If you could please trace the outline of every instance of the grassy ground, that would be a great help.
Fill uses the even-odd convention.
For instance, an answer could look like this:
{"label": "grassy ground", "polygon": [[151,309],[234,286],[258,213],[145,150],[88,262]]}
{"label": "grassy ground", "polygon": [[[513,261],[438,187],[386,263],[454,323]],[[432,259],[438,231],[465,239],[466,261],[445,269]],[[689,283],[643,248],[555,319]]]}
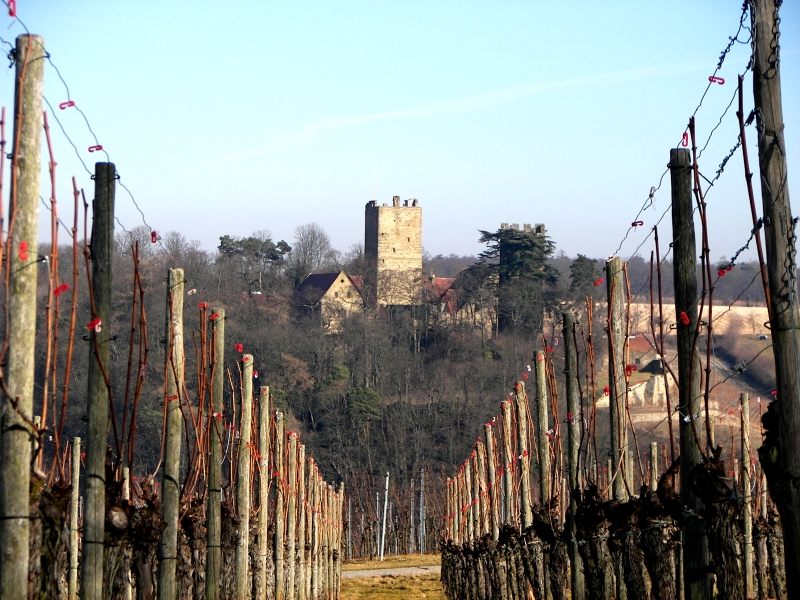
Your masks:
{"label": "grassy ground", "polygon": [[[445,600],[438,574],[396,577],[392,576],[370,577],[355,579],[341,579],[340,600],[364,600],[368,599],[391,600]],[[440,564],[440,554],[418,555],[386,557],[384,561],[356,560],[342,564],[342,571],[401,568],[419,566],[432,566]]]}
{"label": "grassy ground", "polygon": [[377,560],[357,559],[343,563],[342,567],[342,571],[364,570],[371,569],[389,569],[395,567],[436,566],[441,564],[441,555],[437,554],[415,554],[411,555],[385,556],[383,563]]}
{"label": "grassy ground", "polygon": [[395,577],[389,576],[358,579],[342,579],[339,600],[363,600],[375,598],[385,600],[416,600],[420,599],[439,600],[445,600],[445,598],[438,575],[426,575],[422,576],[413,576]]}

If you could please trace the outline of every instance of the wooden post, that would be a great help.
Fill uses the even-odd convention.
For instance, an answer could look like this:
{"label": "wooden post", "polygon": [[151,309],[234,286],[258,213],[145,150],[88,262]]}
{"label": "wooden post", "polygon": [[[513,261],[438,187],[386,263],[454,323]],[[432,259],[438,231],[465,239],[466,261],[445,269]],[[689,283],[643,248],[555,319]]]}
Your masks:
{"label": "wooden post", "polygon": [[211,321],[213,332],[213,348],[211,398],[211,412],[209,445],[210,453],[208,468],[207,525],[206,585],[205,583],[206,600],[219,600],[220,584],[219,580],[221,563],[221,512],[222,448],[221,443],[223,431],[222,420],[224,410],[224,386],[225,372],[224,367],[225,345],[225,308],[212,308],[212,316],[216,315]]}
{"label": "wooden post", "polygon": [[471,506],[472,526],[474,534],[474,540],[477,541],[482,535],[480,489],[480,477],[477,460],[477,450],[471,454],[469,461],[472,473],[473,473],[471,490],[473,499]]}
{"label": "wooden post", "polygon": [[245,353],[242,357],[242,405],[241,410],[239,452],[237,473],[236,492],[236,508],[239,519],[238,539],[235,552],[236,579],[235,586],[237,600],[244,600],[250,597],[249,552],[250,518],[250,470],[252,455],[251,431],[252,427],[253,381],[253,356]]}
{"label": "wooden post", "polygon": [[305,462],[306,449],[304,444],[300,444],[298,451],[298,476],[297,481],[298,511],[298,550],[299,561],[297,582],[297,587],[298,591],[297,596],[300,600],[306,600],[306,580],[308,573],[306,558],[306,509]]}
{"label": "wooden post", "polygon": [[[580,480],[579,451],[582,425],[578,389],[577,360],[577,350],[575,346],[575,316],[570,312],[563,312],[562,316],[564,344],[565,348],[565,370],[568,418],[567,426],[568,436],[569,491],[577,490],[581,487]],[[583,600],[585,593],[582,562],[576,541],[577,529],[575,519],[577,511],[577,505],[571,493],[569,493],[569,518],[567,522],[569,534],[569,541],[568,545],[571,568],[571,600]]]}
{"label": "wooden post", "polygon": [[256,568],[259,576],[255,578],[256,586],[254,597],[258,600],[267,600],[267,587],[266,582],[267,572],[269,489],[271,480],[269,470],[269,430],[270,418],[269,395],[269,386],[261,386],[259,391],[258,430],[259,478],[259,501],[257,542],[258,546],[258,556]]}
{"label": "wooden post", "polygon": [[535,367],[537,391],[536,399],[537,413],[537,436],[539,460],[540,502],[542,506],[547,504],[551,495],[550,476],[550,448],[548,435],[549,427],[549,408],[546,373],[545,368],[545,353],[538,350],[535,354]]}
{"label": "wooden post", "polygon": [[510,401],[504,400],[501,404],[502,413],[504,461],[504,480],[505,504],[504,523],[509,524],[514,524],[516,517],[517,496],[514,492],[514,473],[515,457],[512,448],[512,405]]}
{"label": "wooden post", "polygon": [[742,393],[740,397],[741,403],[741,430],[742,468],[743,508],[743,545],[744,585],[745,599],[755,598],[755,592],[753,564],[753,548],[752,521],[753,493],[751,489],[751,461],[752,455],[750,441],[749,398],[748,393]]}
{"label": "wooden post", "polygon": [[297,462],[298,438],[296,433],[290,431],[289,436],[288,469],[288,479],[289,485],[287,503],[287,564],[288,562],[287,581],[288,587],[287,598],[295,599],[296,550],[297,516]]}
{"label": "wooden post", "polygon": [[306,502],[305,508],[306,512],[306,543],[308,547],[307,555],[306,574],[306,596],[307,600],[311,600],[314,598],[312,584],[314,559],[316,554],[314,531],[314,496],[313,492],[314,470],[314,463],[313,459],[307,459],[308,469],[305,484],[306,488],[305,492]]}
{"label": "wooden post", "polygon": [[[796,223],[790,204],[786,156],[785,130],[782,112],[779,31],[779,1],[755,0],[751,5],[754,44],[753,91],[757,122],[759,161],[771,308],[771,331],[775,361],[777,398],[769,410],[776,412],[777,432],[771,430],[760,451],[774,501],[781,516],[785,553],[787,597],[800,597],[800,446],[800,343],[796,269]],[[773,460],[763,461],[768,456],[775,456]]]}
{"label": "wooden post", "polygon": [[71,500],[70,503],[70,548],[69,563],[68,586],[68,600],[77,600],[78,596],[78,554],[79,529],[78,524],[79,516],[80,480],[81,440],[80,436],[73,439],[72,454]]}
{"label": "wooden post", "polygon": [[95,198],[93,202],[92,253],[92,284],[95,315],[99,320],[100,332],[95,328],[89,333],[90,339],[88,384],[89,388],[87,412],[88,418],[86,451],[85,510],[83,540],[81,589],[83,598],[102,597],[105,508],[105,482],[107,438],[107,431],[109,420],[109,390],[106,378],[111,375],[111,305],[114,240],[113,228],[114,214],[115,168],[112,163],[95,163]]}
{"label": "wooden post", "polygon": [[615,257],[607,261],[606,265],[609,312],[608,327],[609,362],[609,405],[612,463],[612,471],[608,475],[613,478],[612,490],[614,499],[625,501],[627,497],[625,476],[627,469],[626,457],[627,430],[624,404],[627,385],[625,374],[625,353],[626,335],[624,301],[625,284],[622,259]]}
{"label": "wooden post", "polygon": [[[133,600],[134,591],[133,586],[133,582],[131,573],[130,564],[128,564],[123,566],[123,600]],[[130,502],[131,497],[130,492],[130,467],[122,467],[122,497],[125,502]]]}
{"label": "wooden post", "polygon": [[[31,426],[33,409],[36,311],[39,185],[41,164],[42,98],[45,49],[41,36],[22,35],[17,38],[14,58],[16,65],[14,144],[12,151],[11,202],[8,226],[11,233],[10,255],[3,257],[10,277],[8,291],[6,320],[8,347],[5,359],[5,386],[8,393],[0,406],[0,596],[3,600],[27,597],[29,561],[30,500],[29,493],[33,431]],[[102,568],[102,544],[99,553]]]}
{"label": "wooden post", "polygon": [[496,455],[494,435],[493,427],[491,423],[485,423],[485,430],[489,487],[488,492],[492,539],[498,542],[500,521],[499,514],[499,496],[497,484],[497,477],[495,459]]}
{"label": "wooden post", "polygon": [[314,462],[312,458],[309,463],[309,500],[312,506],[312,537],[311,560],[312,565],[311,580],[311,598],[315,600],[320,597],[320,559],[321,551],[320,518],[319,514],[320,510],[320,498],[319,481]]}
{"label": "wooden post", "polygon": [[517,381],[515,387],[515,396],[517,411],[517,421],[518,447],[520,459],[520,473],[521,517],[523,531],[532,525],[533,521],[530,475],[530,454],[528,446],[528,402],[524,381]]}
{"label": "wooden post", "polygon": [[694,231],[690,155],[688,149],[672,149],[670,153],[670,163],[672,191],[673,257],[675,296],[675,308],[677,319],[677,343],[679,376],[680,448],[681,495],[685,511],[691,511],[687,516],[684,528],[683,549],[685,595],[688,600],[705,600],[711,598],[711,585],[709,576],[694,575],[707,570],[709,557],[705,521],[695,515],[701,511],[702,503],[688,484],[691,470],[701,461],[697,421],[700,411],[700,364],[699,357],[693,347],[695,330],[698,325],[697,287],[696,264],[697,256]]}
{"label": "wooden post", "polygon": [[184,361],[183,327],[184,269],[169,269],[167,281],[166,332],[166,367],[167,377],[165,393],[166,433],[162,481],[162,513],[166,526],[162,534],[159,545],[158,586],[158,600],[175,600],[177,593],[175,577],[177,558],[177,539],[180,492],[180,464],[182,443],[182,413],[180,408]]}
{"label": "wooden post", "polygon": [[650,476],[649,485],[650,491],[654,492],[657,490],[658,482],[658,446],[656,441],[652,441],[650,444]]}
{"label": "wooden post", "polygon": [[335,572],[334,593],[333,597],[338,599],[340,587],[342,562],[342,527],[343,513],[344,491],[344,482],[342,481],[339,486],[337,497],[338,503],[336,509],[336,513],[333,520],[336,524],[336,544],[337,558],[335,568]]}
{"label": "wooden post", "polygon": [[419,512],[419,525],[418,529],[419,533],[419,551],[422,555],[426,553],[426,542],[427,538],[426,533],[426,511],[425,486],[425,470],[423,466],[420,470]]}
{"label": "wooden post", "polygon": [[285,596],[285,577],[284,558],[285,524],[284,520],[286,496],[286,474],[284,462],[284,445],[285,441],[284,428],[284,417],[282,412],[278,411],[275,415],[276,429],[275,441],[274,462],[277,473],[274,543],[275,585],[275,600],[283,600]]}
{"label": "wooden post", "polygon": [[491,525],[489,513],[490,511],[490,503],[487,483],[486,460],[486,448],[484,443],[479,441],[476,448],[476,471],[478,483],[479,495],[479,513],[480,531],[479,535],[481,536],[491,533]]}
{"label": "wooden post", "polygon": [[334,553],[335,539],[332,524],[334,512],[334,492],[332,486],[327,485],[326,496],[326,529],[328,544],[328,551],[326,555],[327,559],[327,585],[326,589],[328,598],[333,598],[334,580],[334,566],[333,561]]}

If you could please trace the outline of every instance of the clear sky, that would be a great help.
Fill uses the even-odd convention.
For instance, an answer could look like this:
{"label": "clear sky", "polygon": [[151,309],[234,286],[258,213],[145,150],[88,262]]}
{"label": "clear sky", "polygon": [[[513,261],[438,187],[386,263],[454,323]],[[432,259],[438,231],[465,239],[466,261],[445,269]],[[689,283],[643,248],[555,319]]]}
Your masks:
{"label": "clear sky", "polygon": [[[418,198],[423,208],[423,243],[428,252],[468,254],[479,251],[478,229],[496,230],[502,222],[545,223],[559,250],[602,258],[613,253],[662,172],[715,68],[721,51],[738,28],[740,1],[537,2],[473,1],[267,2],[17,0],[18,14],[32,32],[40,34],[71,92],[155,230],[176,230],[212,249],[222,234],[245,236],[260,228],[290,242],[296,225],[317,221],[340,250],[363,240],[363,207],[375,191],[378,202],[390,202],[393,195]],[[751,227],[741,160],[737,152],[709,198],[712,258],[733,253],[746,239]],[[797,205],[800,157],[800,7],[785,1],[781,10],[783,99],[790,183]],[[727,83],[712,86],[697,116],[700,139],[704,141],[734,94],[736,78],[748,61],[750,44],[735,44],[719,73]],[[89,168],[98,157],[85,150],[94,143],[78,112],[56,108],[67,96],[53,69],[47,66],[45,93]],[[91,196],[92,182],[53,120],[61,203],[70,203],[72,174]],[[709,179],[739,134],[733,106],[698,162]],[[642,218],[645,225],[630,236],[620,254],[628,257],[669,204],[669,177]],[[120,189],[116,214],[128,229],[142,223],[129,197]],[[0,101],[13,107],[13,69],[0,72]],[[4,12],[2,37],[9,41],[24,30]],[[757,165],[755,128],[748,128],[752,164]],[[744,107],[752,108],[751,78],[748,74]],[[669,238],[669,214],[663,221],[662,238]],[[43,179],[42,196],[49,196],[49,184]],[[649,258],[650,244],[639,252]]]}

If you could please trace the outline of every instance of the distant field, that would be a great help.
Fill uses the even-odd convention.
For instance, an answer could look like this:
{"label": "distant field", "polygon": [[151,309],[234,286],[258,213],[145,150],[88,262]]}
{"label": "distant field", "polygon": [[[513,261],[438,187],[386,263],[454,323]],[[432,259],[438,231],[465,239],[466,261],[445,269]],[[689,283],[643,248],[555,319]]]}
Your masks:
{"label": "distant field", "polygon": [[377,576],[366,576],[355,579],[342,578],[341,583],[340,600],[363,600],[376,598],[386,600],[417,600],[421,599],[438,600],[445,600],[438,574],[406,575],[402,576],[390,575],[377,575],[378,571],[384,574],[386,569],[405,569],[409,567],[428,567],[440,565],[441,557],[436,553],[426,555],[415,555],[386,557],[384,561],[356,560],[342,564],[342,571],[375,571]]}
{"label": "distant field", "polygon": [[410,555],[404,555],[385,557],[383,563],[377,560],[359,559],[342,563],[342,571],[368,570],[371,569],[387,569],[395,567],[432,566],[441,564],[441,555],[437,554],[414,554]]}

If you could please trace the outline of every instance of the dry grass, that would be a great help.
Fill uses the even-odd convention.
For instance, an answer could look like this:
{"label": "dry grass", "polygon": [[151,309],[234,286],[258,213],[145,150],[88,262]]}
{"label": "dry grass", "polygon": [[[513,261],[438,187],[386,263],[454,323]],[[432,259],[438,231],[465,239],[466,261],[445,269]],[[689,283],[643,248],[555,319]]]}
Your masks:
{"label": "dry grass", "polygon": [[395,555],[385,557],[383,563],[377,560],[359,559],[343,563],[342,567],[342,571],[347,571],[377,569],[387,569],[399,567],[432,566],[436,566],[441,564],[441,554],[414,554],[412,555]]}
{"label": "dry grass", "polygon": [[445,598],[438,575],[424,575],[420,576],[413,576],[395,577],[389,576],[358,579],[342,579],[339,600],[362,600],[376,598],[386,600],[416,600],[420,599],[439,600],[445,600]]}

